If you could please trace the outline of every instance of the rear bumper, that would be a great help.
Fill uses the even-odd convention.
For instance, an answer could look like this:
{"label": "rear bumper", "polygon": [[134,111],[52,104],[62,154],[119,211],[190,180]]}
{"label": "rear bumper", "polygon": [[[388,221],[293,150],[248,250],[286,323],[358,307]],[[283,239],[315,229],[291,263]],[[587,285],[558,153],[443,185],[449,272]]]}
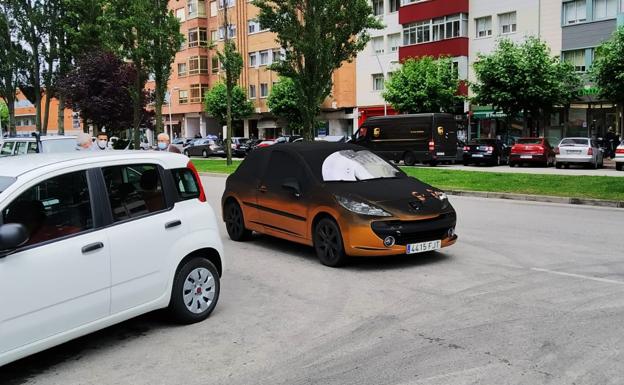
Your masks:
{"label": "rear bumper", "polygon": [[508,157],[510,162],[519,163],[543,163],[547,161],[548,160],[546,155],[542,154],[512,154]]}
{"label": "rear bumper", "polygon": [[492,154],[480,154],[464,153],[463,160],[466,162],[479,163],[488,162],[492,162],[496,160],[496,157]]}
{"label": "rear bumper", "polygon": [[555,160],[556,158],[556,162],[561,163],[591,163],[594,161],[594,157],[590,155],[556,155]]}

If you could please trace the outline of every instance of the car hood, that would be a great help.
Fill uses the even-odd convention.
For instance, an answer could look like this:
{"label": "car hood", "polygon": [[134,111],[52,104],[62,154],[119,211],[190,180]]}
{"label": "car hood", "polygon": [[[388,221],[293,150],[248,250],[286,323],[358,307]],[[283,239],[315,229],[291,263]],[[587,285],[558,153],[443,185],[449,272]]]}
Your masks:
{"label": "car hood", "polygon": [[448,201],[444,202],[437,198],[434,194],[440,190],[411,177],[394,179],[379,179],[367,181],[349,182],[332,182],[325,185],[328,192],[353,199],[366,201],[374,204],[394,215],[416,215],[437,214],[451,207]]}

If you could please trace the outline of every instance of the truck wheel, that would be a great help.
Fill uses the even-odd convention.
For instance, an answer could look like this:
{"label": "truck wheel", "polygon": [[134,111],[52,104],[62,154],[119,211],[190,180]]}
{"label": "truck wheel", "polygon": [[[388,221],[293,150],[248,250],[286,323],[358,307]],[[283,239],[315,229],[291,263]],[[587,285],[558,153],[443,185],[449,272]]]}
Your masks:
{"label": "truck wheel", "polygon": [[412,166],[415,164],[416,160],[415,154],[414,153],[410,151],[405,153],[403,159],[405,165],[408,166]]}

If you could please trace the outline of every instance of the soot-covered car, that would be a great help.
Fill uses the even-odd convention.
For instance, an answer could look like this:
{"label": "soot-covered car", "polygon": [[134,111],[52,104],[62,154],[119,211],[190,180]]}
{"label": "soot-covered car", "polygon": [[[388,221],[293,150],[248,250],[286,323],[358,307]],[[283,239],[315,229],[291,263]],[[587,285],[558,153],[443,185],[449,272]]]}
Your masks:
{"label": "soot-covered car", "polygon": [[237,241],[248,240],[254,231],[312,246],[323,264],[331,266],[341,265],[348,256],[379,256],[417,253],[435,250],[454,244],[457,238],[455,232],[456,214],[445,193],[414,178],[408,176],[393,165],[363,147],[350,144],[317,142],[287,144],[259,149],[249,154],[234,174],[228,177],[222,201],[223,216],[230,239]]}

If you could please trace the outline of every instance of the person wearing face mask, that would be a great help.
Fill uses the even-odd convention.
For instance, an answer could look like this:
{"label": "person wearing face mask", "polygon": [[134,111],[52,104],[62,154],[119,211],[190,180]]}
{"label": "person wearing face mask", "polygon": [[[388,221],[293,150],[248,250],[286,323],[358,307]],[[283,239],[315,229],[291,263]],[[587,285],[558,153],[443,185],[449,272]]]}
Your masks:
{"label": "person wearing face mask", "polygon": [[97,135],[95,143],[91,146],[91,149],[95,151],[103,151],[108,150],[108,137],[106,133],[102,132]]}
{"label": "person wearing face mask", "polygon": [[175,146],[171,145],[169,135],[165,133],[160,133],[157,137],[157,151],[166,151],[176,153],[181,153],[179,149]]}

